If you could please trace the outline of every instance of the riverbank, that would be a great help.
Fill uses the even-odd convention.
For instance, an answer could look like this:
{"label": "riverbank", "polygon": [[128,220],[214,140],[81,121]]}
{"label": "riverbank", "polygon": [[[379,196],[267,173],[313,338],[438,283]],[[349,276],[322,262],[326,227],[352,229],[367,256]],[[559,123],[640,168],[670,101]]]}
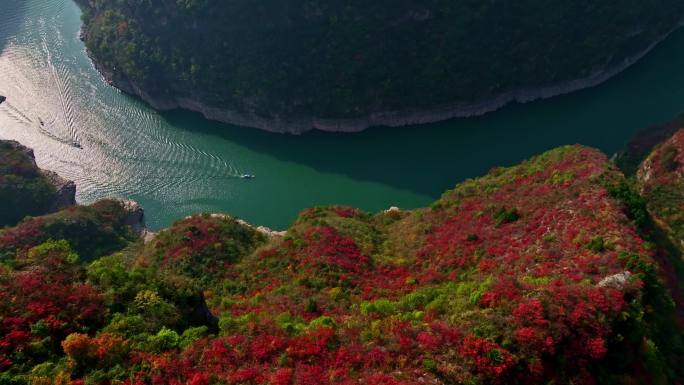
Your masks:
{"label": "riverbank", "polygon": [[[676,28],[659,38],[644,50],[613,67],[594,71],[588,77],[539,87],[524,88],[504,93],[492,98],[478,102],[468,103],[456,103],[423,110],[408,110],[377,112],[360,118],[344,119],[327,119],[315,117],[305,117],[294,119],[265,118],[254,113],[248,113],[230,109],[207,105],[190,97],[182,97],[164,98],[152,95],[123,75],[105,67],[89,52],[87,52],[94,66],[109,84],[128,94],[139,97],[156,110],[165,111],[181,109],[200,113],[207,119],[238,126],[250,127],[276,133],[300,134],[313,130],[343,133],[354,133],[363,131],[368,128],[377,126],[398,127],[434,123],[456,118],[466,118],[479,116],[496,111],[512,103],[527,103],[551,98],[598,86],[631,67],[650,52],[660,43],[682,26],[681,22]],[[87,37],[82,27],[80,37],[85,41]]]}

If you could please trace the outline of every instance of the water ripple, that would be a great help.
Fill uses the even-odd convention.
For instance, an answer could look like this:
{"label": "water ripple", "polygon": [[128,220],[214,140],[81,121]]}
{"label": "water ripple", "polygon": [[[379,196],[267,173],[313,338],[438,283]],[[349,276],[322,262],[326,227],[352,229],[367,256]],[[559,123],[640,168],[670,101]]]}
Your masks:
{"label": "water ripple", "polygon": [[[232,161],[219,155],[185,142],[186,136],[171,135],[158,113],[105,84],[91,68],[81,66],[83,51],[74,31],[64,32],[66,0],[30,0],[12,7],[10,12],[0,16],[0,37],[5,38],[8,42],[0,57],[0,90],[11,97],[0,108],[0,120],[5,130],[3,136],[18,138],[44,155],[39,160],[41,166],[57,170],[66,177],[77,180],[80,197],[88,200],[112,194],[123,196],[144,194],[171,199],[180,191],[197,192],[205,189],[196,185],[209,181],[236,179],[240,174]],[[111,131],[111,127],[118,127],[118,131]]]}

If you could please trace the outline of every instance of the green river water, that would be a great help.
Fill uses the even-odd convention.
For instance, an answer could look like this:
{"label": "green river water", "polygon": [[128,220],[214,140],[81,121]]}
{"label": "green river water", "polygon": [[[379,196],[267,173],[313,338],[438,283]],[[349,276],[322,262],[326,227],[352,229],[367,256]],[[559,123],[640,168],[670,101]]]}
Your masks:
{"label": "green river water", "polygon": [[[9,98],[0,108],[0,138],[17,140],[34,149],[40,166],[77,182],[79,202],[84,203],[111,196],[136,200],[145,207],[148,226],[158,229],[194,212],[219,211],[230,213],[254,223],[279,229],[287,226],[302,209],[316,205],[345,204],[376,212],[391,206],[410,208],[428,205],[444,191],[466,178],[478,176],[495,166],[511,164],[558,145],[576,143],[598,147],[610,155],[619,150],[638,129],[670,119],[684,109],[684,31],[678,31],[635,66],[599,87],[546,101],[511,106],[486,116],[417,127],[372,129],[359,134],[346,135],[316,132],[296,137],[219,124],[187,112],[158,113],[136,99],[123,94],[103,81],[86,55],[83,43],[78,39],[80,11],[71,0],[0,0],[0,94]],[[257,176],[250,180],[238,178],[243,172]],[[72,146],[77,141],[83,149]]]}

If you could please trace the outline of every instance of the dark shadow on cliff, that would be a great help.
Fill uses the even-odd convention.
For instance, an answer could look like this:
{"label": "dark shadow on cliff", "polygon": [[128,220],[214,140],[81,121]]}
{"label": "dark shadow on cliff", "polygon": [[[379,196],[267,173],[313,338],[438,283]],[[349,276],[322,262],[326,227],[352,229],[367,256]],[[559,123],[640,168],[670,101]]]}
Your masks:
{"label": "dark shadow on cliff", "polygon": [[26,0],[2,0],[0,3],[0,53],[4,50],[10,39],[14,36],[20,28],[23,21],[23,17],[26,12],[27,7]]}
{"label": "dark shadow on cliff", "polygon": [[655,146],[672,136],[676,131],[684,126],[684,114],[681,114],[673,120],[666,123],[652,126],[639,131],[619,154],[615,162],[625,174],[630,177],[634,176],[643,160],[649,155]]}

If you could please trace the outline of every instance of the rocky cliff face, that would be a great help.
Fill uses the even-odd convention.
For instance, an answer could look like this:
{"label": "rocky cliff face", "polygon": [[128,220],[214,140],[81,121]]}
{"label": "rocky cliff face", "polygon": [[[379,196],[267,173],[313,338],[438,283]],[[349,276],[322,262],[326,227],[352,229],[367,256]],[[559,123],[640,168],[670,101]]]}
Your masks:
{"label": "rocky cliff face", "polygon": [[684,251],[684,129],[679,129],[670,137],[657,145],[641,164],[636,174],[638,186],[648,205],[649,210],[658,224],[664,228],[680,249]]}
{"label": "rocky cliff face", "polygon": [[671,289],[672,296],[678,306],[680,317],[684,317],[684,286],[681,273],[684,269],[684,127],[684,114],[667,123],[654,126],[639,132],[617,159],[617,163],[625,171],[639,196],[633,195],[628,199],[639,214],[637,218],[650,240],[659,245],[656,255],[661,263],[663,279]]}
{"label": "rocky cliff face", "polygon": [[76,184],[72,181],[64,179],[56,173],[48,170],[41,170],[42,174],[46,177],[55,188],[56,192],[52,202],[49,208],[49,212],[55,212],[65,208],[76,204],[75,196],[76,192]]}
{"label": "rocky cliff face", "polygon": [[124,224],[132,228],[135,233],[143,237],[146,232],[144,214],[144,210],[141,205],[134,201],[130,200],[121,199],[119,201],[122,206],[124,210],[125,214]]}
{"label": "rocky cliff face", "polygon": [[[36,162],[34,153],[32,149],[28,148],[16,141],[1,141],[4,151],[12,151],[22,155],[29,162],[31,167],[39,172],[41,176],[45,178],[54,188],[55,192],[51,198],[48,208],[48,212],[55,212],[72,205],[76,204],[75,196],[76,192],[76,186],[74,182],[63,178],[56,173],[48,170],[43,170],[38,167]],[[8,157],[9,155],[4,155]]]}

